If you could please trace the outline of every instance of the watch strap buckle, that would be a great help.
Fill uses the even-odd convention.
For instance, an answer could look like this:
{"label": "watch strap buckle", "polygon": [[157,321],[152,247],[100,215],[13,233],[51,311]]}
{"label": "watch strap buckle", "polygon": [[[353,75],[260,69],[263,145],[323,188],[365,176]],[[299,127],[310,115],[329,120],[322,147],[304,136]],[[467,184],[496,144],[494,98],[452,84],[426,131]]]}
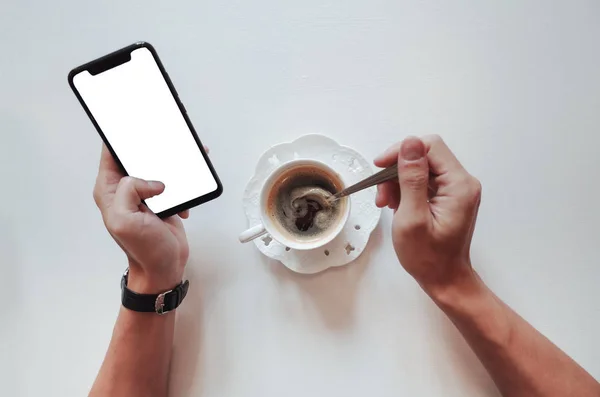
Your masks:
{"label": "watch strap buckle", "polygon": [[164,310],[165,302],[164,304],[166,295],[174,291],[170,290],[163,293],[160,293],[157,297],[155,301],[155,311],[158,315],[162,315],[167,313],[171,311],[169,310]]}

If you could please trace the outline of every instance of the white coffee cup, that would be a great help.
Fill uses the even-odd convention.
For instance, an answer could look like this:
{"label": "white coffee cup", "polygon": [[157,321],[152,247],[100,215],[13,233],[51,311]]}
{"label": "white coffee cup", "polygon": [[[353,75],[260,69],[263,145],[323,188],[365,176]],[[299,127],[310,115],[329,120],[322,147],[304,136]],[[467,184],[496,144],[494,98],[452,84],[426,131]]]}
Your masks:
{"label": "white coffee cup", "polygon": [[261,223],[243,232],[239,236],[240,242],[246,243],[266,234],[269,234],[272,239],[292,249],[301,250],[308,250],[318,248],[332,241],[343,229],[348,219],[350,212],[350,202],[347,197],[341,198],[342,213],[336,225],[311,239],[306,239],[296,238],[275,225],[274,221],[267,213],[269,195],[282,174],[293,168],[303,168],[307,166],[317,168],[323,171],[331,177],[337,179],[344,188],[345,184],[341,176],[330,167],[319,161],[307,159],[291,160],[283,164],[273,171],[266,179],[261,189],[259,201]]}

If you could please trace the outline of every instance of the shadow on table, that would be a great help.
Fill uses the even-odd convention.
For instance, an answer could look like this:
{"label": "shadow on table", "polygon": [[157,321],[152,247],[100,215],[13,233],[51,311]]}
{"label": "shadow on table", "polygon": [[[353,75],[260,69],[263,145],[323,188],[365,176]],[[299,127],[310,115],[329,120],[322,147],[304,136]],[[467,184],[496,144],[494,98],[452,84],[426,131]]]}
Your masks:
{"label": "shadow on table", "polygon": [[329,269],[323,272],[311,275],[298,274],[290,270],[278,261],[265,258],[267,264],[280,283],[292,283],[297,286],[302,295],[303,302],[309,302],[319,313],[324,325],[332,331],[341,331],[351,327],[354,322],[357,293],[363,274],[369,264],[373,251],[381,245],[382,237],[382,228],[380,223],[373,232],[363,253],[354,261],[344,266]]}
{"label": "shadow on table", "polygon": [[[219,259],[211,256],[211,267],[204,266],[200,257],[193,255],[194,252],[205,252],[207,247],[214,245],[218,240],[217,236],[211,235],[200,240],[189,237],[191,257],[186,268],[185,278],[191,282],[186,299],[187,304],[183,304],[177,311],[173,352],[170,371],[169,390],[169,395],[176,396],[202,395],[204,380],[206,373],[205,361],[206,351],[203,345],[205,338],[205,331],[203,322],[205,318],[205,302],[210,299],[210,295],[215,293],[213,286],[218,285],[217,279],[219,275],[211,270],[225,263],[217,263]],[[222,375],[226,376],[226,371],[222,371]],[[226,258],[221,259],[225,262]]]}
{"label": "shadow on table", "polygon": [[[500,397],[501,395],[490,376],[455,326],[437,306],[427,299],[423,309],[430,320],[430,325],[435,331],[439,339],[434,344],[439,344],[436,354],[438,361],[447,362],[450,367],[448,371],[443,371],[438,374],[442,382],[450,387],[458,384],[465,388],[465,395],[475,395],[485,397]],[[487,263],[478,253],[471,252],[474,263]]]}
{"label": "shadow on table", "polygon": [[[214,286],[220,285],[218,278],[220,273],[211,271],[208,267],[201,264],[201,258],[192,256],[186,269],[186,277],[194,287],[190,289],[186,298],[187,304],[182,305],[178,310],[176,322],[174,344],[170,373],[170,386],[169,395],[180,396],[201,395],[207,370],[205,361],[206,351],[204,332],[205,305],[197,302],[207,302],[215,291]],[[309,303],[320,316],[325,326],[332,331],[342,331],[351,327],[354,321],[357,293],[363,274],[370,261],[371,253],[381,245],[382,238],[380,225],[373,232],[365,250],[355,261],[345,266],[331,269],[315,275],[303,275],[292,272],[280,263],[261,256],[274,276],[280,284],[288,284],[296,287],[301,294],[303,304]],[[218,236],[204,237],[200,240],[189,237],[191,252],[206,252],[205,248],[218,245]],[[217,269],[226,266],[227,257],[212,257],[210,268]],[[226,376],[227,371],[215,371],[210,372]],[[223,379],[220,383],[226,384],[227,380]],[[221,350],[215,347],[211,346],[212,350]],[[221,348],[226,351],[226,347]]]}

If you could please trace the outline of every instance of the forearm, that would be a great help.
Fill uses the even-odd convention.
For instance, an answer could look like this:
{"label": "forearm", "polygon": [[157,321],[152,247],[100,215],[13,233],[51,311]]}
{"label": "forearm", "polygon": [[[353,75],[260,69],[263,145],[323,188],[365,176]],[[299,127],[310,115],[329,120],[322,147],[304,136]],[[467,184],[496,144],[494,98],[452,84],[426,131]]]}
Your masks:
{"label": "forearm", "polygon": [[[175,312],[158,315],[154,313],[140,313],[121,307],[108,350],[101,368],[90,393],[91,397],[148,396],[166,396],[168,392],[168,379],[174,332]],[[135,274],[130,274],[130,281],[129,286],[134,290],[141,293],[158,293],[169,289],[168,285],[172,286],[173,280],[167,280],[159,285]]]}
{"label": "forearm", "polygon": [[596,397],[600,396],[600,384],[582,368],[511,309],[488,289],[476,274],[472,273],[450,287],[425,290],[448,316],[462,334],[488,371],[501,392],[505,396],[561,396]]}
{"label": "forearm", "polygon": [[121,308],[108,351],[99,373],[89,396],[97,397],[104,396],[167,396],[168,372],[172,348],[175,313],[168,313],[162,316],[151,313],[140,313]]}

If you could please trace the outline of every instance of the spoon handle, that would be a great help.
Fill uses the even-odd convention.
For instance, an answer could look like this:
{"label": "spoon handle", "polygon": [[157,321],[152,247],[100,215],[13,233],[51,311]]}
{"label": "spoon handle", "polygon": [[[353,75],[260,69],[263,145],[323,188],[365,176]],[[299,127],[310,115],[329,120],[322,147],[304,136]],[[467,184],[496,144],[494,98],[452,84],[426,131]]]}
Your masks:
{"label": "spoon handle", "polygon": [[348,187],[341,191],[333,195],[332,198],[334,201],[341,198],[357,192],[362,190],[379,184],[389,180],[398,179],[398,168],[397,164],[392,166],[388,167],[357,183]]}

